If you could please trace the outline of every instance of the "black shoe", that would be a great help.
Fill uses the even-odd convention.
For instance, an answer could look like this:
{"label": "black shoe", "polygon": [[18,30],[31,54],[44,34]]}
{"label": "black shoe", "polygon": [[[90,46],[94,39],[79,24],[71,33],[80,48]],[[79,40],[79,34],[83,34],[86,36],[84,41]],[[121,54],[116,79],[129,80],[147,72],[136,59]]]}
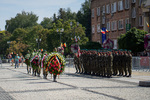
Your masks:
{"label": "black shoe", "polygon": [[126,76],[129,77],[131,77],[131,75]]}

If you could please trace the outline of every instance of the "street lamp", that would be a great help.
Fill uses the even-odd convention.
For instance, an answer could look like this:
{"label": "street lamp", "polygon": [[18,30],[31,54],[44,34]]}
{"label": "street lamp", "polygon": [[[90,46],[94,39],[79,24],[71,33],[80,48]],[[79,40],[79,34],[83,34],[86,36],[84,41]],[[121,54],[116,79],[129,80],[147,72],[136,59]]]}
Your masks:
{"label": "street lamp", "polygon": [[38,43],[38,48],[39,50],[39,45],[41,41],[41,39],[36,38],[36,42]]}
{"label": "street lamp", "polygon": [[[77,27],[74,27],[74,40],[76,38],[75,33],[75,29],[79,26],[79,22],[77,22]],[[70,26],[72,27],[72,22],[70,22]],[[79,37],[79,36],[78,35],[78,37]]]}
{"label": "street lamp", "polygon": [[60,45],[61,43],[61,35],[63,31],[64,33],[64,29],[62,27],[59,31],[59,29],[55,30],[60,34]]}

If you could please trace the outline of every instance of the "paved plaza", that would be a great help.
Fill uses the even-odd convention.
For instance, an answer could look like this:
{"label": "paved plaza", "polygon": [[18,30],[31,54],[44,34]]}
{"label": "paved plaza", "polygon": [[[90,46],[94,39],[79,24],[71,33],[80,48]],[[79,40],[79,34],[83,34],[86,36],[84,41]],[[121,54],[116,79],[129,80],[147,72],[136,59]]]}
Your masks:
{"label": "paved plaza", "polygon": [[75,69],[72,67],[66,67],[65,72],[57,78],[57,82],[53,82],[51,75],[48,75],[48,79],[43,79],[43,74],[39,77],[35,76],[30,75],[32,74],[27,74],[25,65],[16,69],[9,64],[7,63],[8,64],[3,64],[2,67],[0,65],[0,100],[150,100],[150,87],[142,87],[138,86],[140,81],[150,80],[150,72],[137,71],[133,71],[133,74],[131,78],[125,77],[119,77],[119,76],[111,78],[104,78],[97,76],[79,74],[75,74]]}

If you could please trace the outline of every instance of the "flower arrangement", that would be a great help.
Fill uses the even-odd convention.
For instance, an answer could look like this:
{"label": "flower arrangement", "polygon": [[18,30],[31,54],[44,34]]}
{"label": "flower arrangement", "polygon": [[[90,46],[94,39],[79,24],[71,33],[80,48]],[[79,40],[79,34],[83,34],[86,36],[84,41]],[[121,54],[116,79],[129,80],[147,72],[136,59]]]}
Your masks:
{"label": "flower arrangement", "polygon": [[40,63],[39,56],[37,55],[34,57],[33,57],[31,61],[30,61],[33,68],[36,69],[39,67]]}
{"label": "flower arrangement", "polygon": [[49,73],[54,75],[58,75],[62,73],[64,71],[65,65],[65,58],[63,57],[64,56],[59,53],[53,52],[49,54],[46,59],[45,63],[48,68]]}

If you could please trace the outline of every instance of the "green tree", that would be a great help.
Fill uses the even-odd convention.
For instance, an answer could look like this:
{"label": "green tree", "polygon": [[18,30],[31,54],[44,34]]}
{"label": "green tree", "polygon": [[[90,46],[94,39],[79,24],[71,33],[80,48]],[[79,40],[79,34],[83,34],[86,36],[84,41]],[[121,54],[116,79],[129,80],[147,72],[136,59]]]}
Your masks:
{"label": "green tree", "polygon": [[6,23],[5,28],[8,32],[12,33],[16,28],[24,28],[31,27],[35,25],[37,25],[37,23],[38,17],[34,14],[32,13],[34,12],[28,12],[22,11],[22,13],[18,13],[15,18],[11,18],[10,20],[6,20]]}
{"label": "green tree", "polygon": [[62,19],[63,21],[64,22],[70,20],[75,20],[76,18],[76,13],[75,12],[71,12],[71,9],[70,8],[64,9],[66,8],[60,8],[58,12],[58,17],[57,15],[58,18],[56,19]]}
{"label": "green tree", "polygon": [[118,41],[119,49],[123,49],[132,50],[132,52],[140,52],[144,50],[144,35],[148,33],[143,30],[136,29],[135,27],[131,29],[125,34],[121,35],[118,39]]}
{"label": "green tree", "polygon": [[21,41],[18,40],[18,42],[14,41],[12,41],[10,42],[10,46],[7,50],[7,53],[14,52],[15,54],[19,54],[19,56],[22,55],[22,51],[23,53],[26,48],[27,47],[25,43],[24,45]]}
{"label": "green tree", "polygon": [[[77,22],[74,20],[70,20],[64,22],[64,24],[62,19],[58,19],[56,23],[53,23],[53,29],[50,29],[50,31],[47,38],[48,39],[47,42],[49,49],[51,52],[55,47],[59,47],[60,46],[60,42],[63,43],[66,43],[67,45],[66,49],[65,49],[68,54],[70,51],[71,44],[75,43],[75,41],[70,38],[74,38],[74,34],[76,36],[80,36],[80,40],[77,42],[80,44],[85,44],[88,40],[88,39],[85,35],[85,28],[81,26],[83,25],[79,24],[79,26],[77,26]],[[61,32],[63,33],[60,35],[60,31],[63,27],[64,31],[65,32]],[[74,22],[73,23],[72,27],[70,26],[70,22]],[[59,31],[59,32],[56,31],[58,27]],[[60,36],[61,36],[61,42],[60,40]]]}
{"label": "green tree", "polygon": [[8,42],[10,37],[11,37],[11,34],[9,32],[5,31],[0,31],[0,55],[2,55],[6,54],[6,51],[9,46]]}
{"label": "green tree", "polygon": [[42,27],[43,25],[43,28],[50,29],[52,28],[53,19],[51,18],[47,18],[45,17],[41,23],[40,23]]}
{"label": "green tree", "polygon": [[90,4],[91,0],[84,0],[86,1],[82,4],[81,11],[80,9],[77,13],[77,21],[81,24],[86,28],[86,35],[89,39],[90,41],[91,39],[91,13]]}

